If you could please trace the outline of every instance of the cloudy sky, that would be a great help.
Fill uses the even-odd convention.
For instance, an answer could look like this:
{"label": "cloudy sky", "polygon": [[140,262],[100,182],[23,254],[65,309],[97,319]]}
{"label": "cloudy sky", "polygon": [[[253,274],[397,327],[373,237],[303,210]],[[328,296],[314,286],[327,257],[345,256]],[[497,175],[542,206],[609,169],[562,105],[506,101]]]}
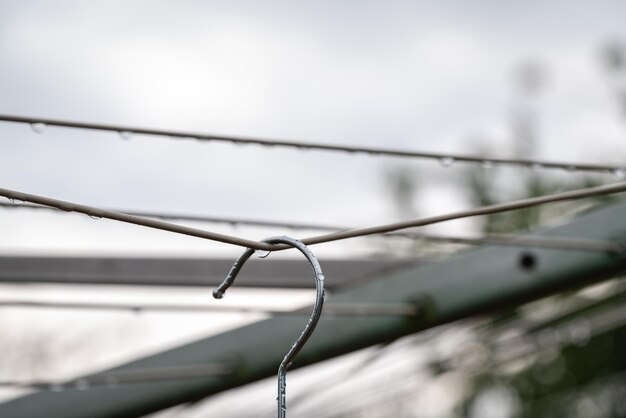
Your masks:
{"label": "cloudy sky", "polygon": [[[614,162],[619,153],[625,154],[624,126],[599,58],[604,43],[626,37],[621,2],[493,2],[308,2],[130,2],[10,1],[0,4],[0,113],[214,133],[447,152],[473,152],[478,141],[494,144],[494,154],[510,156],[511,114],[519,95],[514,74],[526,63],[539,63],[547,76],[536,104],[541,142],[536,156],[556,160]],[[435,163],[289,150],[282,150],[137,136],[125,141],[114,133],[98,133],[49,127],[39,135],[25,125],[1,123],[0,178],[4,187],[103,207],[356,225],[396,220],[383,174],[400,163],[419,170],[425,199],[418,204],[424,213],[436,213],[468,205],[454,189],[455,169],[443,170]],[[218,253],[234,251],[193,239],[76,216],[2,210],[0,250],[6,253],[43,252],[172,253]],[[210,225],[214,229],[259,238],[282,231],[257,231]],[[318,251],[336,256],[344,247]]]}
{"label": "cloudy sky", "polygon": [[[477,152],[478,144],[489,144],[495,156],[511,156],[511,114],[521,104],[515,74],[526,64],[538,65],[546,74],[541,90],[532,101],[540,142],[533,156],[553,160],[618,163],[626,156],[626,128],[612,88],[616,81],[610,78],[601,64],[600,51],[607,42],[626,41],[626,5],[619,1],[422,1],[208,2],[208,1],[4,1],[0,3],[0,113],[189,131],[441,152]],[[109,208],[362,226],[398,220],[384,174],[399,166],[415,171],[419,177],[421,214],[433,214],[469,206],[457,185],[461,167],[455,166],[446,170],[437,163],[134,136],[124,140],[119,135],[49,127],[37,134],[27,125],[0,122],[0,187]],[[240,249],[76,215],[0,209],[0,254],[237,255]],[[322,258],[367,254],[371,248],[359,241],[315,247]],[[283,232],[220,225],[193,225],[257,239]],[[451,233],[471,231],[472,221],[440,226],[440,230]],[[171,344],[174,337],[158,335],[155,322],[135,322],[142,330],[154,325],[154,340]],[[209,329],[197,321],[182,331],[187,337]],[[101,361],[102,364],[130,356],[127,352]],[[127,344],[136,356],[140,341]],[[307,294],[297,296],[296,303],[305,303]],[[108,334],[116,335],[121,319]]]}

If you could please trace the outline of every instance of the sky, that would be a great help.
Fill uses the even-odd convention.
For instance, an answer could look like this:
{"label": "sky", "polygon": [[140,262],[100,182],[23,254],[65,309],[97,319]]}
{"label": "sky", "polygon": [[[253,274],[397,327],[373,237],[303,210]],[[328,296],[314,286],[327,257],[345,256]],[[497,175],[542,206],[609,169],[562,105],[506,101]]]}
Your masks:
{"label": "sky", "polygon": [[[453,2],[319,2],[304,4],[288,2],[176,2],[6,2],[0,5],[0,113],[224,134],[444,152],[476,152],[477,144],[490,143],[494,155],[511,156],[511,110],[519,103],[514,74],[526,63],[539,63],[546,73],[545,88],[535,103],[541,140],[535,156],[554,160],[612,162],[624,149],[624,125],[598,56],[603,43],[625,37],[620,2],[557,2],[524,4],[481,1],[462,6]],[[397,166],[419,170],[421,214],[433,214],[468,206],[456,184],[461,169],[442,170],[436,163],[213,143],[205,144],[136,135],[125,141],[114,133],[98,133],[49,127],[38,135],[25,125],[1,123],[0,177],[3,187],[102,207],[364,226],[398,220],[384,174]],[[47,253],[232,254],[236,249],[105,221],[96,223],[76,215],[57,215],[3,210],[0,225],[4,231],[0,251],[8,253]],[[355,242],[318,248],[329,256],[347,255],[364,245]],[[212,228],[259,239],[278,231],[235,230],[212,224]],[[471,229],[472,222],[457,222],[438,227],[448,233]]]}
{"label": "sky", "polygon": [[[626,125],[616,101],[612,83],[600,61],[600,51],[608,41],[626,41],[626,5],[619,1],[558,1],[546,2],[482,1],[469,2],[433,1],[200,2],[110,1],[9,1],[0,2],[0,113],[164,129],[437,152],[474,153],[487,146],[493,156],[512,156],[511,115],[518,106],[529,105],[535,114],[539,141],[533,157],[562,161],[619,163],[626,154]],[[0,187],[101,207],[360,226],[399,220],[385,174],[399,167],[415,173],[420,189],[415,205],[422,216],[469,207],[458,180],[464,175],[461,167],[444,168],[432,162],[190,141],[135,135],[126,140],[117,134],[48,127],[38,134],[26,125],[0,122]],[[0,209],[0,254],[64,254],[235,257],[240,249],[78,215]],[[320,258],[370,256],[377,248],[360,240],[314,247]],[[525,103],[515,79],[520,67],[537,64],[546,75],[541,91]],[[296,234],[300,232],[189,223],[195,226],[257,239],[281,233]],[[476,231],[475,221],[458,221],[439,226],[432,230],[456,234]],[[220,330],[193,320],[182,339]],[[161,336],[155,329],[153,349],[178,340]],[[108,322],[114,331],[129,325],[122,320]],[[17,290],[4,286],[1,293],[9,296]],[[297,303],[305,303],[309,294],[299,294]],[[133,354],[145,349],[137,340]],[[151,328],[144,317],[141,328]]]}

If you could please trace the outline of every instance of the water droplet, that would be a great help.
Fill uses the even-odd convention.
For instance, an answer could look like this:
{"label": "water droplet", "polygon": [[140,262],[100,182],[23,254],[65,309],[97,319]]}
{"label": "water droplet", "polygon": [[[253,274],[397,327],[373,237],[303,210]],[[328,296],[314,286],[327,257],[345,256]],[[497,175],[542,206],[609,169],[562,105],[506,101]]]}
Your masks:
{"label": "water droplet", "polygon": [[573,172],[577,170],[577,167],[575,166],[568,166],[564,169],[568,172]]}
{"label": "water droplet", "polygon": [[271,252],[272,251],[260,250],[255,250],[255,255],[259,257],[260,258],[265,258],[269,256]]}
{"label": "water droplet", "polygon": [[481,165],[483,169],[488,170],[492,169],[494,166],[493,162],[488,160],[486,160],[482,162]]}
{"label": "water droplet", "polygon": [[444,157],[439,159],[439,164],[440,162],[441,166],[446,168],[450,167],[455,163],[455,159],[452,157]]}
{"label": "water droplet", "polygon": [[133,134],[131,131],[119,131],[119,136],[120,134],[121,139],[126,140],[130,140]]}
{"label": "water droplet", "polygon": [[75,386],[77,390],[81,391],[89,389],[90,386],[89,383],[86,379],[80,379],[75,382]]}
{"label": "water droplet", "polygon": [[530,167],[533,172],[537,172],[543,169],[544,168],[542,164],[535,163],[530,166]]}
{"label": "water droplet", "polygon": [[36,123],[31,123],[30,126],[33,131],[34,132],[39,134],[43,133],[46,128],[46,125],[43,123],[38,123],[40,122]]}
{"label": "water droplet", "polygon": [[621,179],[625,177],[626,173],[626,170],[623,168],[618,168],[613,170],[612,169],[612,174],[617,178]]}
{"label": "water droplet", "polygon": [[13,204],[17,205],[25,203],[25,201],[13,198],[8,198],[9,201]]}
{"label": "water droplet", "polygon": [[102,218],[102,216],[92,215],[87,215],[92,219],[97,220],[101,220]]}

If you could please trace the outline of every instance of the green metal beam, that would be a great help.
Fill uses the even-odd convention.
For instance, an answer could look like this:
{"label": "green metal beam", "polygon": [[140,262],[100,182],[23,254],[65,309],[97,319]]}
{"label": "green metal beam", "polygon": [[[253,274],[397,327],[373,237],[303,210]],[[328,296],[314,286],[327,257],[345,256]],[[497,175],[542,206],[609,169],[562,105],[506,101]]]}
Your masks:
{"label": "green metal beam", "polygon": [[[626,270],[626,256],[583,251],[486,246],[474,250],[462,252],[442,262],[381,275],[377,280],[353,286],[330,296],[332,303],[418,303],[422,310],[422,316],[418,318],[399,317],[333,318],[323,316],[314,334],[296,360],[295,367],[300,367],[409,334],[470,315],[509,307],[550,294],[600,280]],[[230,361],[237,371],[230,377],[214,377],[118,386],[114,388],[99,387],[81,391],[73,389],[59,393],[43,392],[16,399],[0,405],[0,416],[14,418],[33,418],[57,416],[67,418],[90,418],[137,417],[171,406],[200,399],[209,395],[274,375],[283,356],[304,326],[302,317],[276,317],[214,336],[118,367],[123,371],[134,368],[169,367]],[[561,226],[532,233],[549,236],[623,241],[626,237],[626,203],[621,203],[587,213]]]}

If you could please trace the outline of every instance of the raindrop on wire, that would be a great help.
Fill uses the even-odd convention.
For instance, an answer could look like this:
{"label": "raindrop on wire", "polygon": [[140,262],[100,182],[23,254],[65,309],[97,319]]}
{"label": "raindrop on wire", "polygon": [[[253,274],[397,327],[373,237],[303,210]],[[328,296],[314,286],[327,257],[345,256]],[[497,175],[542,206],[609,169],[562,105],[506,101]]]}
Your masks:
{"label": "raindrop on wire", "polygon": [[493,168],[494,166],[493,162],[488,160],[486,160],[481,163],[481,167],[486,170],[489,170]]}
{"label": "raindrop on wire", "polygon": [[91,215],[87,215],[92,219],[97,220],[101,220],[102,218],[102,216]]}
{"label": "raindrop on wire", "polygon": [[451,167],[455,162],[455,159],[452,157],[443,157],[439,159],[439,162],[442,167],[447,168]]}
{"label": "raindrop on wire", "polygon": [[260,258],[265,258],[269,256],[271,252],[272,251],[260,250],[255,250],[255,255]]}
{"label": "raindrop on wire", "polygon": [[61,392],[65,389],[64,388],[63,384],[58,383],[54,383],[49,386],[50,391],[55,392]]}
{"label": "raindrop on wire", "polygon": [[532,172],[538,172],[544,168],[543,165],[537,163],[533,163],[530,167]]}
{"label": "raindrop on wire", "polygon": [[131,131],[119,131],[119,135],[121,138],[122,139],[127,141],[131,139],[133,134]]}
{"label": "raindrop on wire", "polygon": [[31,123],[30,126],[33,132],[39,134],[43,133],[46,128],[46,125],[43,123],[36,122],[38,123]]}
{"label": "raindrop on wire", "polygon": [[619,168],[612,170],[612,172],[613,176],[619,179],[620,179],[624,178],[626,174],[626,170],[623,168]]}

